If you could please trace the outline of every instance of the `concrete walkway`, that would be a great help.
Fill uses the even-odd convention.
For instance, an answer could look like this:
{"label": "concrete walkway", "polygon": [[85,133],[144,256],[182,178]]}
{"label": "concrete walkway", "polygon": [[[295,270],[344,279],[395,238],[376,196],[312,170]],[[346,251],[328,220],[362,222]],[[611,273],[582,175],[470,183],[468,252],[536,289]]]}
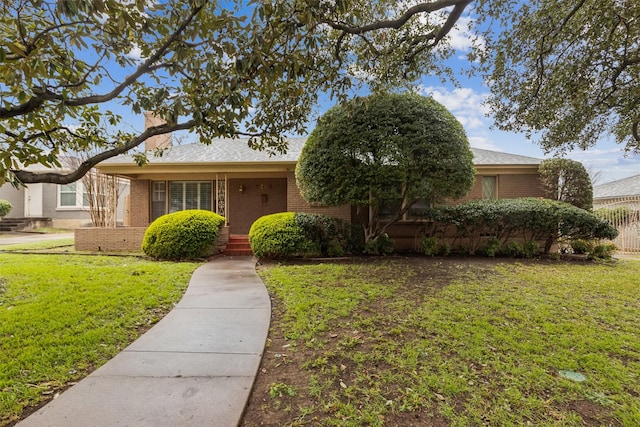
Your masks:
{"label": "concrete walkway", "polygon": [[236,426],[239,422],[250,393],[261,359],[270,322],[270,300],[265,288],[255,271],[255,260],[250,257],[220,257],[195,270],[183,299],[165,318],[109,362],[20,423],[20,427],[43,426]]}
{"label": "concrete walkway", "polygon": [[51,234],[29,233],[0,233],[7,237],[0,238],[0,246],[5,245],[32,243],[44,241],[65,239],[70,238],[74,238],[74,233],[57,233]]}

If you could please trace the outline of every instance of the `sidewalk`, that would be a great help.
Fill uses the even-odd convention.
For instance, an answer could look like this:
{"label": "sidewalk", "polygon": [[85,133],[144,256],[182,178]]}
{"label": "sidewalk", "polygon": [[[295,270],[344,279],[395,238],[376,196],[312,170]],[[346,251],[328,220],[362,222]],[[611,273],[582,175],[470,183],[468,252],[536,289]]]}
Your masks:
{"label": "sidewalk", "polygon": [[74,233],[58,233],[50,234],[28,233],[3,233],[12,237],[6,237],[0,238],[0,246],[4,245],[8,245],[30,243],[52,240],[57,240],[70,238],[74,238]]}
{"label": "sidewalk", "polygon": [[255,260],[250,257],[227,258],[221,257],[207,263],[195,271],[184,297],[174,309],[156,325],[113,359],[20,423],[20,427],[45,426],[235,426],[239,423],[261,361],[270,321],[270,300],[265,288],[255,271]]}

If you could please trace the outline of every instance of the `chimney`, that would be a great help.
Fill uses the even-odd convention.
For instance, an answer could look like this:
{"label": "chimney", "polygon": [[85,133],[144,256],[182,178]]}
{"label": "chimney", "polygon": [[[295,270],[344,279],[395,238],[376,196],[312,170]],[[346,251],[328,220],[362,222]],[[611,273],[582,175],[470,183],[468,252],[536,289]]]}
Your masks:
{"label": "chimney", "polygon": [[[145,140],[145,151],[155,150],[157,148],[167,148],[172,146],[171,137],[171,133],[165,133],[167,134],[156,135],[149,138]],[[144,112],[145,126],[145,130],[151,127],[161,125],[167,122],[158,117],[152,112]]]}

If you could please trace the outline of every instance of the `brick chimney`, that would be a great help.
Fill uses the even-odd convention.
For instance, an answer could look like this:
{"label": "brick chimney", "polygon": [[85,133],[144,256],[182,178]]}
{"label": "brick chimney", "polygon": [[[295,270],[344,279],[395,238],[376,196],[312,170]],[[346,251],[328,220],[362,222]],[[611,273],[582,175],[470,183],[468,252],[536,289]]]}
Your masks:
{"label": "brick chimney", "polygon": [[[145,140],[145,151],[149,151],[158,148],[167,148],[172,146],[171,133],[156,135],[149,138]],[[161,125],[165,123],[165,121],[157,116],[152,112],[144,112],[145,126],[145,130],[151,127]]]}

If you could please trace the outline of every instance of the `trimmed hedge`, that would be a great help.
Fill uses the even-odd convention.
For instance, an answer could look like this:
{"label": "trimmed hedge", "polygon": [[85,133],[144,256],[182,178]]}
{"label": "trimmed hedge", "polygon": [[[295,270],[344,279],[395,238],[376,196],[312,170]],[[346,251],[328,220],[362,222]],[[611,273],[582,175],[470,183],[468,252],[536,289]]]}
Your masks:
{"label": "trimmed hedge", "polygon": [[5,200],[0,200],[0,218],[4,217],[5,216],[11,211],[12,207],[11,203]]}
{"label": "trimmed hedge", "polygon": [[254,256],[268,258],[307,257],[326,256],[330,257],[341,256],[361,250],[361,234],[357,233],[352,225],[336,218],[315,214],[286,212],[263,216],[254,222],[249,232],[249,239]]}
{"label": "trimmed hedge", "polygon": [[157,259],[176,260],[181,260],[203,258],[214,254],[216,241],[220,228],[224,224],[225,218],[211,211],[201,210],[185,210],[161,216],[148,227],[145,233],[141,250],[147,255]]}
{"label": "trimmed hedge", "polygon": [[[453,229],[455,238],[472,253],[479,249],[482,235],[495,237],[502,247],[517,238],[526,242],[543,242],[544,252],[548,253],[552,245],[559,240],[568,240],[583,239],[587,240],[616,238],[618,232],[613,226],[589,212],[566,203],[546,199],[528,198],[514,199],[476,200],[463,203],[459,205],[434,208],[423,212],[423,216],[433,222],[426,236],[445,236]],[[514,246],[507,252],[518,252]]]}

